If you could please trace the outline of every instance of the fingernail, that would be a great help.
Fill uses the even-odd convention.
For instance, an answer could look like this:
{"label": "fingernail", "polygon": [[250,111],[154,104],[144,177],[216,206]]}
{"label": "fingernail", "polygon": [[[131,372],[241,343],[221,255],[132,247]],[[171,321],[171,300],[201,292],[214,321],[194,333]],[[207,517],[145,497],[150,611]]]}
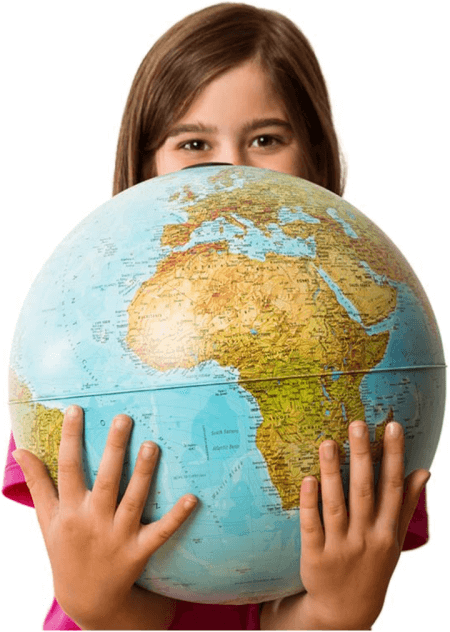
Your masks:
{"label": "fingernail", "polygon": [[308,477],[306,478],[305,478],[302,485],[302,490],[303,488],[306,493],[312,493],[315,489],[316,479],[312,477]]}
{"label": "fingernail", "polygon": [[12,455],[13,457],[20,466],[20,454],[19,450],[16,449],[16,450],[12,452]]}
{"label": "fingernail", "polygon": [[74,405],[70,405],[66,410],[65,415],[68,417],[75,417],[78,413],[78,406]]}
{"label": "fingernail", "polygon": [[335,454],[335,446],[334,442],[329,442],[331,443],[326,442],[323,447],[324,455],[326,459],[330,459],[334,458]]}
{"label": "fingernail", "polygon": [[120,430],[124,430],[128,428],[130,425],[130,420],[128,417],[124,416],[120,416],[115,419],[114,423],[116,428]]}
{"label": "fingernail", "polygon": [[197,498],[194,496],[189,496],[185,499],[184,503],[184,507],[187,509],[188,509],[194,506],[197,502]]}
{"label": "fingernail", "polygon": [[152,443],[147,442],[143,444],[142,445],[142,454],[143,458],[148,459],[149,459],[153,456],[157,449],[156,445]]}
{"label": "fingernail", "polygon": [[359,424],[352,424],[351,426],[351,430],[354,437],[360,438],[364,435],[365,429],[365,424],[357,423]]}
{"label": "fingernail", "polygon": [[391,422],[387,424],[387,429],[391,437],[395,437],[396,438],[400,436],[402,430],[401,425],[395,422]]}

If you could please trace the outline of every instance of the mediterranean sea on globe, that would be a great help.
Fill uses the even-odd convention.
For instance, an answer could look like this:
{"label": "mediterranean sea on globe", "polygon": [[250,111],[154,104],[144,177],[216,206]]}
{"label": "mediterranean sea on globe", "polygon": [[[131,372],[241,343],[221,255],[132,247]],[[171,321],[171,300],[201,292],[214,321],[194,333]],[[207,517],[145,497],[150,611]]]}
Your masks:
{"label": "mediterranean sea on globe", "polygon": [[11,351],[10,408],[15,442],[42,457],[55,481],[63,411],[74,402],[85,410],[84,463],[87,486],[93,486],[113,415],[125,412],[135,420],[121,484],[122,494],[143,440],[155,440],[162,453],[143,516],[143,523],[162,517],[185,492],[199,496],[199,507],[177,533],[151,557],[137,584],[150,590],[182,600],[218,604],[263,602],[304,590],[300,576],[299,490],[305,475],[319,475],[318,445],[328,438],[338,441],[345,492],[349,481],[348,425],[354,419],[366,419],[370,432],[376,478],[378,474],[385,424],[393,418],[404,426],[406,446],[405,473],[431,466],[442,427],[445,393],[445,359],[435,318],[423,288],[403,256],[378,227],[343,199],[318,186],[293,176],[250,167],[202,166],[151,179],[120,193],[88,216],[59,245],[34,282],[20,314]]}

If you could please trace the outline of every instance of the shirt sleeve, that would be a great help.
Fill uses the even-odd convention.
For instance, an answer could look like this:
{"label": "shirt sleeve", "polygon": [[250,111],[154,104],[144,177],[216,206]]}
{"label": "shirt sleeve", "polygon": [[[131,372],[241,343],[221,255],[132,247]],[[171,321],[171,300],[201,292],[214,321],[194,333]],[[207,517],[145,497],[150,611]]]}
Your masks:
{"label": "shirt sleeve", "polygon": [[59,605],[55,598],[51,607],[45,619],[43,627],[43,631],[52,630],[80,630],[76,623],[66,615]]}
{"label": "shirt sleeve", "polygon": [[23,473],[20,467],[13,457],[12,452],[17,448],[12,434],[11,432],[7,455],[2,492],[4,496],[19,503],[32,507],[35,507],[32,498],[25,481]]}
{"label": "shirt sleeve", "polygon": [[428,518],[426,506],[426,491],[424,488],[420,495],[419,500],[412,518],[409,524],[408,529],[402,549],[403,551],[415,549],[427,543],[429,538],[428,529]]}

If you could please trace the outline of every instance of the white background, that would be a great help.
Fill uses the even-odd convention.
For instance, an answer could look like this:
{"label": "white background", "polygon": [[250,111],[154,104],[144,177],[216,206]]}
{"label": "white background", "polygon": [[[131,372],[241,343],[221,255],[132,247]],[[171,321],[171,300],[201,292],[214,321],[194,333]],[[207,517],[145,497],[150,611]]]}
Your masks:
{"label": "white background", "polygon": [[[134,73],[151,44],[175,21],[212,2],[187,0],[183,3],[146,0],[55,2],[6,2],[0,14],[2,75],[1,122],[1,297],[2,303],[0,397],[0,460],[5,457],[10,430],[7,404],[7,369],[10,344],[19,310],[33,279],[56,245],[84,216],[111,196],[115,150],[122,112]],[[348,165],[348,184],[343,197],[372,218],[399,246],[419,276],[433,305],[448,354],[449,327],[448,320],[448,235],[449,111],[448,82],[449,50],[445,2],[385,1],[371,2],[311,0],[305,1],[270,0],[253,4],[285,13],[301,28],[314,47],[329,87],[336,124]],[[431,540],[426,546],[403,554],[390,584],[384,608],[373,630],[403,630],[444,629],[448,619],[449,515],[445,463],[450,456],[447,418],[427,489]],[[40,629],[52,597],[52,576],[34,510],[1,498],[2,629],[31,631]]]}

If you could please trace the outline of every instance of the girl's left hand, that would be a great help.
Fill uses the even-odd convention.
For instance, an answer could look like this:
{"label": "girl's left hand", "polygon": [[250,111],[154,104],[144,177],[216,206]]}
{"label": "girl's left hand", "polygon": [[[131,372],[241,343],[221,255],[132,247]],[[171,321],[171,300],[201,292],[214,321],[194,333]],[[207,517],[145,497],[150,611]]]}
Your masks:
{"label": "girl's left hand", "polygon": [[409,524],[422,491],[430,475],[425,469],[416,470],[404,481],[404,438],[402,425],[392,421],[386,427],[382,462],[376,497],[374,493],[373,469],[368,429],[363,421],[354,421],[349,427],[350,455],[349,512],[344,497],[337,446],[334,441],[324,441],[320,447],[321,488],[323,505],[323,527],[318,508],[318,483],[314,477],[306,477],[302,483],[300,504],[301,538],[302,543],[300,571],[310,609],[319,615],[325,629],[369,629],[381,612],[390,579],[398,561]]}

